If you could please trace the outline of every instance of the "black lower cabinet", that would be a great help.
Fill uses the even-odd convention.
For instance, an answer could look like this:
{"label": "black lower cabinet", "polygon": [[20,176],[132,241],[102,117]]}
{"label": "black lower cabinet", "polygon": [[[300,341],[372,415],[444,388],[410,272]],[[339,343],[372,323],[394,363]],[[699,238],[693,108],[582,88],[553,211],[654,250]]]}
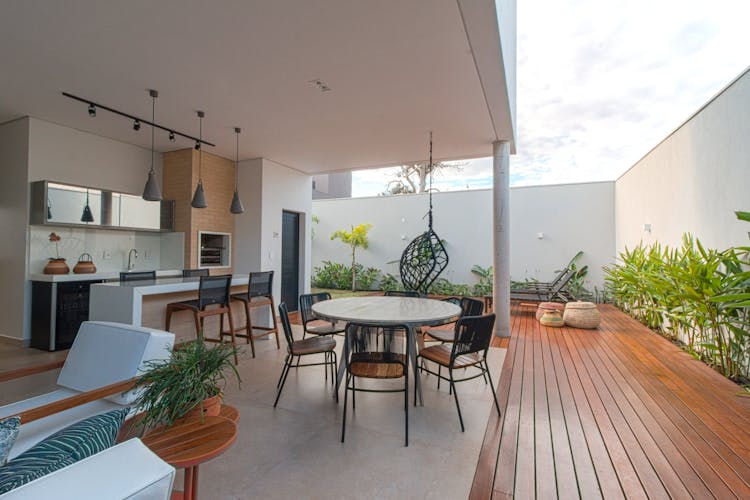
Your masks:
{"label": "black lower cabinet", "polygon": [[31,347],[53,351],[69,348],[72,344],[82,322],[88,320],[90,288],[91,284],[101,283],[102,279],[93,281],[51,282],[32,281],[32,288]]}

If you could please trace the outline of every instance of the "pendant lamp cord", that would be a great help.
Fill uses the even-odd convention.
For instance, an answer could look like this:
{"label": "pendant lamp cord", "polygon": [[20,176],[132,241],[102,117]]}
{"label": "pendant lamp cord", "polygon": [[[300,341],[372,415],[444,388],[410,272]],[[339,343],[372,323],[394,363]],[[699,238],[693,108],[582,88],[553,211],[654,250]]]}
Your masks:
{"label": "pendant lamp cord", "polygon": [[239,128],[235,128],[236,136],[236,151],[235,172],[235,191],[237,191],[238,187],[238,159],[239,137]]}
{"label": "pendant lamp cord", "polygon": [[[202,184],[202,156],[203,152],[201,147],[199,150],[199,184]],[[202,143],[202,122],[203,116],[202,117],[199,113],[199,139]]]}
{"label": "pendant lamp cord", "polygon": [[432,190],[433,164],[433,152],[432,131],[430,131],[429,148],[429,162],[428,166],[429,182],[429,220],[428,218],[429,229],[432,230],[433,226],[433,213]]}
{"label": "pendant lamp cord", "polygon": [[[155,128],[153,125],[151,128],[151,136],[152,141],[151,146],[151,166],[150,173],[154,173],[154,154],[155,132]],[[155,102],[156,96],[152,94],[152,123],[156,122],[155,121]]]}

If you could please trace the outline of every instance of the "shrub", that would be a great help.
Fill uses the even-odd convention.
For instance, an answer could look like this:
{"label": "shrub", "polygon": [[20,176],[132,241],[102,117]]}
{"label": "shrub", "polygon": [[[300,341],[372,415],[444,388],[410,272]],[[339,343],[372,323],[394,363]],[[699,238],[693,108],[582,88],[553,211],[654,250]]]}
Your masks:
{"label": "shrub", "polygon": [[[321,266],[313,268],[312,286],[317,288],[340,289],[340,290],[351,289],[352,277],[352,268],[343,264],[327,261],[323,261]],[[356,284],[358,290],[370,290],[377,281],[380,276],[380,270],[371,267],[366,269],[360,264],[355,264]]]}

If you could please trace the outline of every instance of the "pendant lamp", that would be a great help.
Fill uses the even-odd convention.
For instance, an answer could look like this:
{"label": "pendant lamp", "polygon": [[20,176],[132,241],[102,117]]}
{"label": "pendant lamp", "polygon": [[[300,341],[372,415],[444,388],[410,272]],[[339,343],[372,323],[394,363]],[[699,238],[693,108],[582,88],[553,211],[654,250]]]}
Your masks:
{"label": "pendant lamp", "polygon": [[81,218],[81,222],[88,223],[94,222],[94,218],[89,204],[89,192],[87,188],[86,193],[86,201]]}
{"label": "pendant lamp", "polygon": [[[151,125],[151,166],[148,175],[147,181],[144,187],[142,198],[148,201],[162,201],[162,194],[154,169],[154,144],[155,126]],[[152,89],[148,91],[152,99],[152,124],[155,123],[155,100],[158,96],[158,92]]]}
{"label": "pendant lamp", "polygon": [[[202,155],[203,153],[202,148],[199,148],[199,176],[198,183],[191,204],[192,208],[206,208],[207,204],[202,182]],[[199,140],[198,145],[200,145],[202,138],[202,120],[205,115],[204,111],[198,111],[197,114],[199,118]]]}
{"label": "pendant lamp", "polygon": [[234,131],[236,135],[236,150],[235,173],[235,187],[233,196],[232,201],[230,207],[230,212],[233,214],[240,214],[244,212],[244,207],[238,193],[238,174],[239,170],[238,159],[239,156],[238,153],[239,135],[241,131],[240,127],[235,127]]}

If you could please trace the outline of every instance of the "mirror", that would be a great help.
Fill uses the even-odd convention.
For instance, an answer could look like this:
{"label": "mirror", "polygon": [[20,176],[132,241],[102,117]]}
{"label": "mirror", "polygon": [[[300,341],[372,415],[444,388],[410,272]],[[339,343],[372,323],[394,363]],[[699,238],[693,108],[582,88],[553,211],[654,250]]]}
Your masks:
{"label": "mirror", "polygon": [[157,231],[171,231],[173,227],[173,201],[152,202],[144,200],[140,196],[88,187],[45,181],[33,182],[31,191],[32,197],[31,224],[70,225],[116,229],[123,229]]}

